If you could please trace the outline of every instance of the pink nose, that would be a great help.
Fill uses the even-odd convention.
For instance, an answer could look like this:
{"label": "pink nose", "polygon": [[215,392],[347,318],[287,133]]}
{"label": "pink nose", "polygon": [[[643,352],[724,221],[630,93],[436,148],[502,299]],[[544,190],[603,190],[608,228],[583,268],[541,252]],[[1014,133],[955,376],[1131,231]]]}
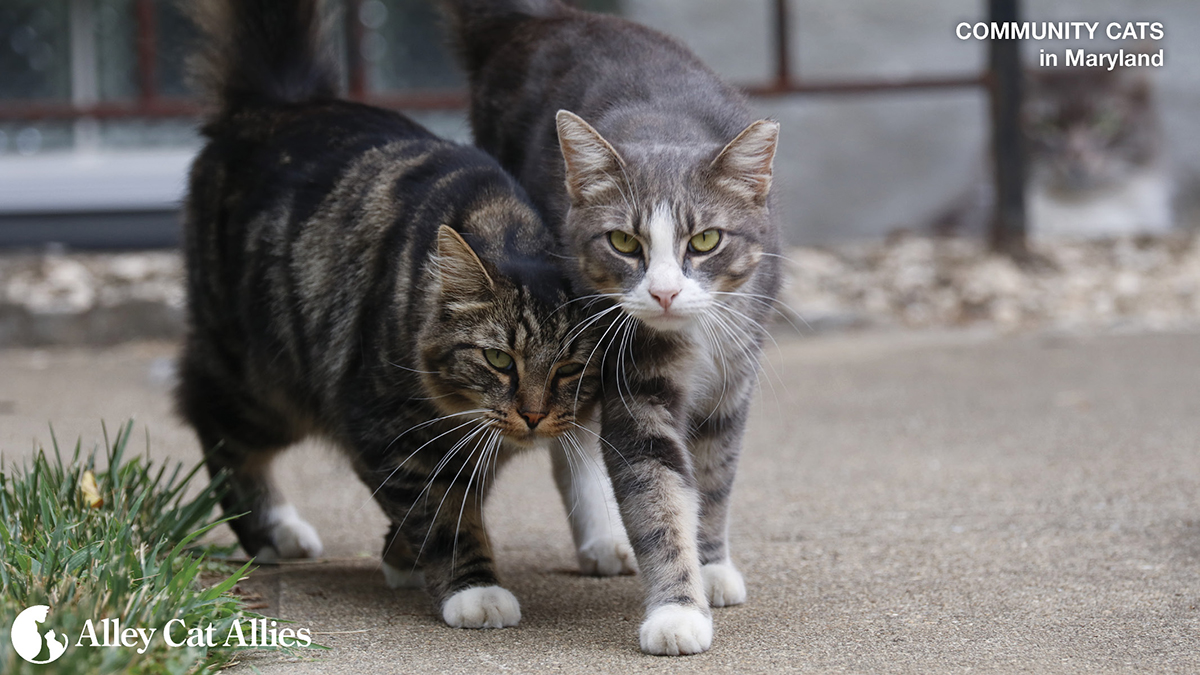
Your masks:
{"label": "pink nose", "polygon": [[518,412],[526,421],[530,429],[535,428],[541,420],[548,415],[544,412],[539,412],[524,410]]}
{"label": "pink nose", "polygon": [[679,289],[672,289],[670,290],[651,290],[650,293],[659,303],[665,311],[669,310],[670,306],[679,293]]}

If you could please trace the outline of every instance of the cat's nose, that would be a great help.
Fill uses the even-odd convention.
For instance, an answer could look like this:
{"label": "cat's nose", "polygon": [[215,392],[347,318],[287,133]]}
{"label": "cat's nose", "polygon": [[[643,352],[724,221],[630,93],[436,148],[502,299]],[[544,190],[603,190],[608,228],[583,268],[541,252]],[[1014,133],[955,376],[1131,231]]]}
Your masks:
{"label": "cat's nose", "polygon": [[525,410],[522,410],[518,412],[526,421],[530,429],[536,428],[539,422],[548,415],[544,412],[537,412]]}
{"label": "cat's nose", "polygon": [[650,290],[651,295],[656,299],[665,311],[668,310],[674,299],[678,296],[680,289],[676,288],[667,290],[653,289]]}

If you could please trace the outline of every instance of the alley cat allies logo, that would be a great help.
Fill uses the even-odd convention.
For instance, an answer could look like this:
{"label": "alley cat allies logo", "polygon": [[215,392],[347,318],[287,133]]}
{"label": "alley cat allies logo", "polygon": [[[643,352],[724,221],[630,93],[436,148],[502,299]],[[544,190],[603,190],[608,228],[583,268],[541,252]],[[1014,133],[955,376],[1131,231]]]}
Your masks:
{"label": "alley cat allies logo", "polygon": [[[53,662],[62,656],[69,644],[69,637],[56,635],[54,630],[50,630],[43,634],[39,625],[46,622],[50,608],[45,605],[34,605],[21,612],[13,622],[10,635],[13,646],[18,655],[30,663],[43,664]],[[49,653],[48,658],[38,659],[43,651],[43,645]]]}
{"label": "alley cat allies logo", "polygon": [[[261,618],[237,618],[222,631],[212,624],[202,627],[198,625],[189,627],[181,618],[168,621],[161,633],[161,640],[168,648],[191,647],[288,648],[298,647],[305,648],[312,645],[312,634],[308,628],[279,628],[277,621]],[[51,609],[45,605],[34,605],[22,611],[13,622],[10,635],[14,650],[26,661],[36,664],[48,664],[60,658],[71,644],[71,639],[65,635],[57,635],[53,629],[43,631]],[[98,621],[86,620],[75,643],[75,647],[121,647],[136,650],[138,654],[145,654],[160,629],[123,626],[121,618],[106,618]]]}

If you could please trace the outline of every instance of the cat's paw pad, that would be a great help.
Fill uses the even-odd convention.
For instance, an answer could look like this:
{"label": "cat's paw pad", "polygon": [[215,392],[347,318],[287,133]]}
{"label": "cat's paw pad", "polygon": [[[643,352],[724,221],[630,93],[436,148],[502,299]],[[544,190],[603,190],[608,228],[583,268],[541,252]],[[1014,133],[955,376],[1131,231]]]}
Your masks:
{"label": "cat's paw pad", "polygon": [[581,574],[592,576],[615,576],[625,574],[636,574],[638,570],[635,555],[629,543],[623,540],[605,539],[592,541],[580,547],[577,552],[577,557]]}
{"label": "cat's paw pad", "polygon": [[392,566],[386,562],[382,562],[382,566],[385,582],[389,588],[396,589],[417,589],[425,587],[425,581],[423,571],[419,569],[406,569],[402,570]]}
{"label": "cat's paw pad", "polygon": [[519,603],[513,594],[500,586],[485,586],[465,589],[456,593],[443,604],[442,617],[449,626],[457,628],[498,628],[514,626],[520,621],[521,615]]}
{"label": "cat's paw pad", "polygon": [[292,505],[281,505],[273,508],[268,518],[268,532],[271,544],[260,549],[256,556],[257,561],[265,562],[280,559],[313,558],[319,557],[323,552],[323,545],[315,529],[300,517]]}
{"label": "cat's paw pad", "polygon": [[747,594],[742,574],[730,563],[714,563],[701,566],[701,573],[710,607],[723,607],[741,604],[745,602]]}
{"label": "cat's paw pad", "polygon": [[640,643],[642,651],[649,654],[674,656],[700,653],[711,647],[713,629],[711,617],[698,608],[676,605],[663,605],[651,611],[640,628]]}

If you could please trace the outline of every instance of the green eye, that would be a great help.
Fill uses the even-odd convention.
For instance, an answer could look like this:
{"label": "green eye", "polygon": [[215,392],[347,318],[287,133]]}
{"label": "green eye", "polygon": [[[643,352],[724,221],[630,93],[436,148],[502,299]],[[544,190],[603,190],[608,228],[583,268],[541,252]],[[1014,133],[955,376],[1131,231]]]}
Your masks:
{"label": "green eye", "polygon": [[1120,128],[1121,122],[1121,118],[1119,114],[1110,110],[1106,110],[1098,113],[1093,117],[1092,124],[1097,133],[1106,136],[1113,136]]}
{"label": "green eye", "polygon": [[714,229],[709,229],[692,237],[689,243],[689,248],[692,252],[699,253],[706,253],[711,251],[717,246],[721,239],[721,234],[720,230]]}
{"label": "green eye", "polygon": [[620,231],[614,231],[609,234],[610,244],[619,252],[626,255],[632,255],[638,253],[641,249],[641,243],[631,234]]}
{"label": "green eye", "polygon": [[556,372],[556,376],[561,377],[569,377],[580,373],[584,368],[583,364],[575,363],[570,363],[559,367]]}
{"label": "green eye", "polygon": [[502,351],[494,349],[484,349],[483,353],[489,364],[501,371],[508,371],[512,369],[514,362],[512,357],[508,354]]}

